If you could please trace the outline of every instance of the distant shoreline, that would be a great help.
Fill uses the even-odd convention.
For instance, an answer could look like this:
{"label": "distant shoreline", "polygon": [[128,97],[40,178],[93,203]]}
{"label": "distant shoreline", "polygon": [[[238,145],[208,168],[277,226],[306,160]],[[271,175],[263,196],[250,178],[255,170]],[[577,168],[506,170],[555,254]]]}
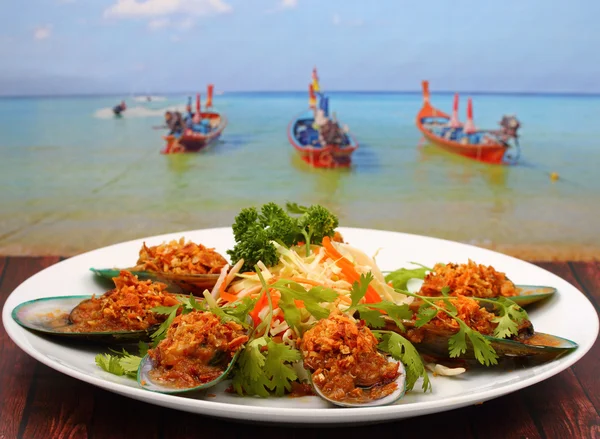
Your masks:
{"label": "distant shoreline", "polygon": [[[58,94],[6,95],[0,94],[0,99],[50,99],[73,98],[77,99],[94,98],[128,98],[148,96],[155,96],[178,97],[184,95],[194,95],[199,91],[172,91],[168,92],[154,92],[147,94],[139,94],[133,95],[129,92],[120,93],[116,92],[96,94]],[[547,97],[551,98],[560,97],[583,98],[600,98],[600,93],[555,92],[479,91],[436,91],[431,93],[433,95],[451,95],[458,93],[463,95],[480,96],[535,97]],[[421,90],[327,90],[327,94],[336,95],[336,94],[359,95],[421,95]],[[239,90],[235,91],[220,91],[224,96],[231,95],[237,96],[250,95],[258,95],[263,96],[274,95],[306,95],[307,91],[303,90],[275,91],[262,90],[264,91],[246,91]]]}

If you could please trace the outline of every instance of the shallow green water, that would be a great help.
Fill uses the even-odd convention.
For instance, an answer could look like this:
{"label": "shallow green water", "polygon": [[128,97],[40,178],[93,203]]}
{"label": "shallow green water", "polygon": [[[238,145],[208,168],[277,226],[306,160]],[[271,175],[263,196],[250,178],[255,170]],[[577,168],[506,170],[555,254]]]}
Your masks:
{"label": "shallow green water", "polygon": [[[600,98],[548,96],[474,96],[477,125],[494,128],[503,113],[517,113],[522,123],[522,162],[516,168],[481,164],[445,153],[430,145],[419,146],[420,135],[413,123],[422,99],[418,95],[386,94],[332,94],[331,105],[360,143],[350,170],[313,170],[296,157],[286,138],[286,127],[291,118],[307,105],[304,93],[275,94],[227,94],[215,97],[215,105],[227,114],[230,121],[221,142],[201,153],[175,156],[160,155],[162,131],[151,128],[161,123],[165,108],[185,102],[183,97],[173,97],[164,102],[130,103],[124,119],[114,119],[108,110],[118,99],[105,98],[0,99],[0,188],[0,252],[74,254],[120,241],[162,233],[217,226],[229,226],[240,208],[269,201],[325,204],[340,216],[341,225],[404,231],[490,246],[549,248],[600,248],[597,219],[600,215],[600,184],[595,172],[600,159],[600,128],[595,121],[600,107]],[[433,95],[435,105],[450,109],[451,96]],[[561,178],[553,183],[547,173],[558,172]]]}

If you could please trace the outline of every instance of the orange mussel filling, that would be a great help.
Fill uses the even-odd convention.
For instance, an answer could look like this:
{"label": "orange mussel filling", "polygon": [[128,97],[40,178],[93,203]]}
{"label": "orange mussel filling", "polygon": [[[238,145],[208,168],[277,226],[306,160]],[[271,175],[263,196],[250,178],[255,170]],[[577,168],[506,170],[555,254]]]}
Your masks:
{"label": "orange mussel filling", "polygon": [[144,243],[142,248],[139,253],[139,258],[135,269],[177,274],[214,274],[219,272],[227,263],[223,256],[218,253],[213,249],[191,242],[186,243],[183,237],[179,241],[175,240],[155,246],[149,247]]}
{"label": "orange mussel filling", "polygon": [[153,361],[154,367],[150,374],[152,380],[171,387],[180,388],[196,387],[214,380],[223,374],[236,352],[241,349],[248,338],[242,326],[234,322],[222,323],[219,318],[209,312],[195,311],[190,313],[176,317],[167,332],[166,338],[160,342],[156,348],[149,350],[148,354]]}
{"label": "orange mussel filling", "polygon": [[394,392],[397,388],[395,381],[399,375],[399,363],[390,363],[377,350],[377,340],[361,320],[356,323],[340,313],[336,313],[318,322],[314,327],[307,331],[299,342],[303,355],[304,364],[312,373],[312,380],[325,396],[335,401],[359,403],[381,398]]}
{"label": "orange mussel filling", "polygon": [[453,295],[472,296],[484,298],[497,297],[502,296],[507,297],[516,296],[518,292],[513,282],[506,277],[505,273],[496,271],[493,267],[481,265],[469,260],[468,264],[436,264],[431,273],[427,274],[425,278],[419,294],[427,296],[440,296],[443,288],[449,287],[449,294]]}
{"label": "orange mussel filling", "polygon": [[67,332],[96,332],[145,330],[164,321],[166,316],[154,313],[150,309],[160,306],[173,306],[179,303],[174,295],[165,290],[165,284],[148,280],[142,281],[127,271],[121,271],[118,277],[113,278],[115,288],[98,297],[94,296],[78,305],[71,313],[69,318],[72,324],[63,328]]}

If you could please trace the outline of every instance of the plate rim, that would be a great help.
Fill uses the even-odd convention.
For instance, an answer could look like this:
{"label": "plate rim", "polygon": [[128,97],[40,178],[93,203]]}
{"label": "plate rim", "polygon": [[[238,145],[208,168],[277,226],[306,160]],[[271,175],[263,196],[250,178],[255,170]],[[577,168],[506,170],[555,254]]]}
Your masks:
{"label": "plate rim", "polygon": [[165,395],[126,385],[83,373],[52,360],[25,342],[19,341],[19,331],[28,331],[10,319],[13,311],[7,307],[11,298],[34,279],[57,266],[67,263],[76,258],[88,257],[115,247],[131,245],[144,240],[171,239],[174,235],[185,236],[192,233],[231,233],[231,227],[214,227],[161,234],[128,240],[92,250],[67,258],[41,270],[23,281],[7,296],[2,313],[2,320],[5,331],[15,345],[33,358],[58,372],[108,391],[147,403],[212,417],[281,425],[299,423],[318,425],[346,423],[353,424],[362,423],[385,422],[446,411],[470,405],[474,405],[524,389],[547,379],[564,371],[587,355],[598,339],[600,324],[598,313],[590,300],[580,289],[561,277],[543,268],[524,260],[495,251],[465,243],[423,235],[379,229],[351,227],[338,227],[339,232],[377,232],[437,242],[441,241],[451,244],[506,258],[537,270],[541,270],[567,284],[580,294],[594,312],[595,318],[589,325],[594,334],[585,345],[578,342],[578,349],[563,357],[560,364],[525,379],[485,390],[452,396],[437,400],[412,402],[408,404],[391,405],[380,407],[346,408],[329,408],[325,409],[294,407],[270,407],[197,399],[184,398],[174,395]]}

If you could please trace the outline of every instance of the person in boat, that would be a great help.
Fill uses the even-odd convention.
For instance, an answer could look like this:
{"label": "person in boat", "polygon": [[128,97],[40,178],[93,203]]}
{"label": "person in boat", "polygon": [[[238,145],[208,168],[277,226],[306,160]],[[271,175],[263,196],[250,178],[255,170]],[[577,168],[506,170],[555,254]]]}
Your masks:
{"label": "person in boat", "polygon": [[174,111],[172,134],[177,135],[181,134],[184,130],[185,126],[184,125],[184,121],[181,112],[177,111],[175,113]]}
{"label": "person in boat", "polygon": [[194,112],[192,110],[192,98],[188,96],[188,103],[186,104],[185,121],[187,127],[191,122],[192,121],[194,116]]}
{"label": "person in boat", "polygon": [[321,127],[320,131],[323,138],[324,143],[328,145],[336,145],[340,146],[344,144],[346,140],[346,137],[344,132],[337,121],[329,119]]}
{"label": "person in boat", "polygon": [[501,133],[507,140],[511,138],[517,138],[518,136],[517,132],[520,127],[520,123],[517,118],[513,115],[508,116],[504,115],[499,123],[501,127]]}
{"label": "person in boat", "polygon": [[165,116],[165,121],[166,127],[170,130],[168,134],[171,135],[180,135],[183,131],[184,127],[183,120],[182,116],[180,112],[176,112],[166,111]]}
{"label": "person in boat", "polygon": [[121,101],[121,103],[113,108],[113,111],[115,115],[119,115],[124,111],[126,110],[126,106],[125,101]]}

